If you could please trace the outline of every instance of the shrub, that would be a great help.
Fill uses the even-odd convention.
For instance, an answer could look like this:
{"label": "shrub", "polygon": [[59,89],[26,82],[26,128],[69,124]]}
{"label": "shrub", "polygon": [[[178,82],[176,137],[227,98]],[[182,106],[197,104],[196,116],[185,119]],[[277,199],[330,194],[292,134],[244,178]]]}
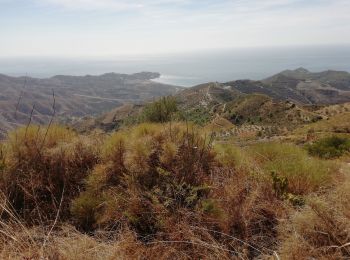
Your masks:
{"label": "shrub", "polygon": [[149,122],[160,123],[167,122],[171,120],[174,113],[178,111],[176,100],[174,97],[169,96],[167,97],[163,97],[156,101],[147,105],[146,106],[143,111],[141,117],[144,121]]}
{"label": "shrub", "polygon": [[290,201],[294,206],[303,206],[305,202],[303,197],[292,194],[288,192],[289,187],[288,186],[288,180],[286,177],[282,177],[278,176],[278,174],[274,172],[271,172],[271,174],[273,185],[273,191],[274,191],[277,198]]}
{"label": "shrub", "polygon": [[[181,208],[195,210],[208,195],[210,189],[207,185],[211,171],[214,165],[214,154],[211,148],[211,139],[202,135],[199,131],[194,128],[180,124],[173,124],[170,128],[155,124],[147,124],[147,123],[128,129],[128,135],[124,132],[116,132],[106,139],[102,146],[102,163],[97,165],[86,179],[85,190],[79,197],[74,200],[71,210],[78,226],[86,230],[93,229],[100,225],[105,226],[113,226],[114,222],[126,223],[141,236],[146,236],[147,231],[151,233],[159,228],[160,219],[158,215],[154,215],[150,218],[142,218],[143,214],[148,214],[153,211],[176,214],[177,210]],[[100,201],[95,197],[104,198],[104,205],[99,205]],[[146,229],[152,221],[154,228]]]}
{"label": "shrub", "polygon": [[308,198],[306,206],[301,211],[295,212],[289,220],[280,224],[279,231],[279,238],[281,242],[280,253],[282,259],[346,259],[350,258],[349,238],[350,222],[350,207],[349,203],[350,195],[350,180],[348,175],[343,183],[338,185],[336,189],[325,195],[321,196],[313,196]]}
{"label": "shrub", "polygon": [[221,232],[234,239],[230,240],[230,249],[242,252],[241,259],[254,259],[260,255],[269,254],[271,249],[277,244],[277,231],[278,219],[283,219],[287,216],[288,209],[287,205],[276,197],[271,187],[270,183],[263,178],[251,175],[241,171],[235,172],[227,171],[220,174],[224,178],[219,178],[213,186],[215,187],[211,198],[218,202],[221,210],[221,217],[216,217],[215,220],[219,225]]}
{"label": "shrub", "polygon": [[63,219],[69,217],[69,201],[79,193],[79,187],[83,187],[83,180],[87,176],[89,171],[98,161],[96,146],[92,141],[77,137],[74,132],[58,126],[53,126],[48,130],[36,126],[32,126],[27,128],[23,128],[11,134],[9,140],[4,144],[7,148],[6,153],[6,169],[1,172],[1,176],[0,187],[14,207],[19,215],[29,222],[45,222],[54,219],[59,210]]}
{"label": "shrub", "polygon": [[216,152],[216,160],[226,167],[235,168],[246,168],[250,166],[251,164],[250,159],[247,155],[245,151],[243,149],[239,148],[233,144],[215,144],[214,148]]}
{"label": "shrub", "polygon": [[254,158],[255,162],[265,170],[267,175],[274,172],[282,178],[288,178],[288,188],[287,192],[296,195],[300,195],[309,193],[328,183],[331,177],[331,174],[336,171],[336,165],[331,162],[327,162],[317,158],[310,157],[305,150],[295,145],[272,142],[273,143],[265,143],[254,145],[249,148],[249,154]]}
{"label": "shrub", "polygon": [[212,117],[210,114],[210,110],[209,112],[208,109],[201,107],[200,108],[196,108],[191,110],[183,111],[181,111],[179,116],[181,120],[186,120],[195,124],[197,124],[203,126],[210,122],[210,121]]}
{"label": "shrub", "polygon": [[[165,124],[144,123],[103,137],[79,136],[65,128],[55,129],[47,134],[44,128],[32,127],[20,130],[0,146],[0,185],[4,198],[0,197],[0,258],[9,259],[37,258],[60,259],[100,258],[107,259],[123,258],[198,259],[265,259],[277,257],[277,253],[284,259],[302,258],[349,259],[349,182],[346,177],[349,169],[344,163],[342,170],[336,177],[345,177],[338,182],[330,175],[338,169],[335,162],[309,156],[305,150],[292,144],[263,143],[240,147],[224,142],[213,143],[213,138],[196,125],[179,123]],[[12,203],[13,211],[6,209]]]}
{"label": "shrub", "polygon": [[327,137],[319,140],[312,144],[306,146],[307,150],[308,150],[309,154],[320,157],[326,159],[330,159],[342,156],[346,152],[350,151],[350,140],[347,138],[345,138],[334,136],[330,137]]}
{"label": "shrub", "polygon": [[91,230],[91,227],[96,228],[95,224],[97,223],[99,217],[98,215],[99,209],[104,202],[105,202],[105,198],[100,195],[102,194],[90,192],[84,192],[80,194],[78,198],[73,201],[71,207],[71,211],[77,222],[80,227],[85,231]]}

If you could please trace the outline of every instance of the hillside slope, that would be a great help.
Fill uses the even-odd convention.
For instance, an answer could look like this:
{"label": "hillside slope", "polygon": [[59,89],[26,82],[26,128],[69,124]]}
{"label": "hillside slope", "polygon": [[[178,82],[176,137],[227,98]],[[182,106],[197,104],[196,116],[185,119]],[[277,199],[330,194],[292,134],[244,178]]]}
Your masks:
{"label": "hillside slope", "polygon": [[152,98],[176,93],[181,88],[154,82],[151,80],[160,76],[158,73],[143,72],[130,75],[122,74],[110,73],[98,76],[55,76],[51,78],[43,79],[20,77],[11,77],[0,74],[0,133],[6,131],[14,125],[28,124],[31,111],[35,105],[33,113],[32,122],[41,124],[48,123],[53,112],[53,90],[55,94],[55,100],[56,118],[65,120],[74,117],[82,117],[88,115],[96,115],[121,106],[126,103],[135,103]]}
{"label": "hillside slope", "polygon": [[[215,125],[221,125],[214,122],[226,122],[225,125],[229,122],[233,125],[239,126],[246,125],[269,126],[278,127],[279,131],[283,129],[292,129],[302,124],[318,121],[324,116],[307,107],[301,106],[289,101],[275,99],[265,94],[246,94],[219,83],[207,83],[183,90],[174,95],[179,111],[177,117],[183,120],[187,120],[201,125],[205,125],[211,122]],[[113,110],[101,116],[84,120],[80,120],[75,126],[78,130],[90,130],[95,128],[99,128],[105,130],[111,130],[120,128],[126,120],[130,120],[130,118],[136,118],[142,114],[143,109],[148,103],[146,102],[142,105],[127,105]]]}
{"label": "hillside slope", "polygon": [[350,101],[350,73],[339,71],[330,71],[332,70],[317,73],[313,73],[303,68],[301,68],[294,70],[287,70],[261,81],[240,80],[228,82],[223,85],[247,94],[258,93],[265,94],[271,97],[282,100],[288,100],[300,104],[334,104],[348,102]]}
{"label": "hillside slope", "polygon": [[[99,76],[56,76],[48,79],[16,78],[0,75],[0,120],[1,124],[0,134],[18,124],[27,124],[33,105],[35,105],[32,122],[41,124],[49,122],[52,112],[52,92],[54,88],[56,103],[56,118],[67,123],[74,121],[75,126],[80,129],[92,129],[97,127],[106,130],[116,129],[127,117],[136,116],[142,111],[142,107],[152,98],[161,96],[174,95],[178,101],[179,107],[188,114],[190,120],[203,124],[219,116],[237,125],[241,125],[246,123],[268,125],[279,123],[281,127],[292,128],[296,125],[316,121],[326,114],[316,112],[314,106],[324,106],[350,102],[350,76],[349,72],[331,71],[314,73],[302,68],[294,70],[287,70],[261,81],[243,80],[238,80],[225,83],[207,83],[185,89],[153,82],[152,79],[157,78],[160,74],[147,72],[130,75],[110,73]],[[18,111],[14,112],[19,99]]]}

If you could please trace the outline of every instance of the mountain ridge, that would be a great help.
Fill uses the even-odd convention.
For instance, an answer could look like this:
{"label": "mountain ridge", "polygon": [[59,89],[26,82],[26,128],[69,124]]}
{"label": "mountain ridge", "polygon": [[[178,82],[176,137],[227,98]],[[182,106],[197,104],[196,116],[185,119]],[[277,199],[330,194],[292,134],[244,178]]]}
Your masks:
{"label": "mountain ridge", "polygon": [[[232,122],[237,123],[232,116],[242,116],[239,123],[257,119],[254,113],[263,113],[260,117],[264,119],[268,118],[267,122],[272,122],[268,115],[276,113],[275,120],[289,121],[285,117],[293,118],[299,122],[314,120],[319,116],[303,108],[305,106],[325,106],[350,102],[350,72],[330,70],[320,72],[311,72],[301,67],[294,70],[286,70],[261,80],[237,80],[224,83],[215,82],[202,84],[188,88],[183,88],[151,81],[161,75],[155,72],[142,72],[131,74],[120,74],[112,72],[96,75],[73,76],[67,75],[57,75],[50,78],[39,79],[28,77],[13,77],[0,74],[0,120],[1,124],[0,131],[3,133],[17,124],[26,124],[33,105],[36,105],[31,123],[42,124],[48,123],[52,115],[53,89],[55,94],[56,110],[56,116],[61,122],[68,123],[76,121],[76,119],[83,118],[82,122],[88,122],[89,128],[99,125],[108,130],[116,128],[127,117],[131,115],[137,115],[145,104],[155,98],[163,96],[174,95],[182,108],[191,111],[206,113],[212,117],[218,115]],[[260,107],[246,107],[249,113],[242,110],[240,115],[236,115],[234,111],[240,104],[241,100],[245,100],[250,104],[254,104],[266,99],[263,111]],[[290,106],[296,106],[287,114],[281,114],[278,110],[287,111]],[[18,111],[15,111],[19,99]],[[217,113],[218,108],[224,112]],[[270,109],[271,113],[266,112]]]}
{"label": "mountain ridge", "polygon": [[154,82],[152,79],[159,77],[160,73],[148,72],[142,72],[138,73],[130,74],[106,73],[101,75],[90,75],[80,76],[58,75],[48,78],[35,78],[27,76],[14,77],[0,74],[0,131],[2,134],[8,130],[13,128],[12,125],[26,125],[29,121],[31,111],[33,108],[33,115],[30,121],[35,124],[47,124],[52,116],[53,112],[53,105],[55,102],[55,116],[57,121],[66,122],[75,118],[100,114],[121,106],[127,103],[135,103],[161,96],[175,94],[181,87]]}
{"label": "mountain ridge", "polygon": [[339,71],[329,70],[321,72],[311,72],[302,67],[295,70],[286,70],[259,81],[243,80],[231,81],[223,84],[247,94],[257,93],[266,94],[274,98],[282,100],[288,100],[302,105],[311,104],[315,105],[319,104],[326,105],[349,102],[350,100],[350,73],[343,71]]}

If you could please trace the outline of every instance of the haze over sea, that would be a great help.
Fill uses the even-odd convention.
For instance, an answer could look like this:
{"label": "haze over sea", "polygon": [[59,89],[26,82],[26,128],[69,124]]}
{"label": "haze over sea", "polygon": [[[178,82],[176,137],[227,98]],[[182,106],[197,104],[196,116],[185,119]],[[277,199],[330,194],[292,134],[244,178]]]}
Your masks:
{"label": "haze over sea", "polygon": [[338,70],[350,72],[350,46],[310,46],[306,47],[296,47],[254,48],[199,52],[172,54],[140,56],[92,58],[58,58],[38,57],[0,58],[0,73],[15,76],[27,75],[34,77],[50,77],[56,75],[97,75],[109,72],[124,73],[134,73],[142,71],[160,72],[162,76],[155,81],[182,86],[189,86],[212,81],[222,82],[240,79],[252,79],[256,80],[265,78],[286,69],[295,69],[299,67],[303,67],[311,71]]}

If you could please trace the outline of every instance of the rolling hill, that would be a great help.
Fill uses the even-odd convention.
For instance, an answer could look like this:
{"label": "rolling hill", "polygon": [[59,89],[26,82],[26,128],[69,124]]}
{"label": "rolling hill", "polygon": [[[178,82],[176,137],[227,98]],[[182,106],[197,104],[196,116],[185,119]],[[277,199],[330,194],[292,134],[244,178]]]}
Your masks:
{"label": "rolling hill", "polygon": [[350,101],[350,73],[339,71],[328,71],[313,73],[303,68],[301,68],[294,70],[287,70],[266,79],[259,81],[241,80],[228,82],[223,85],[247,94],[258,93],[265,94],[276,99],[287,100],[300,104],[306,105],[307,104],[324,104],[322,105],[342,103]]}
{"label": "rolling hill", "polygon": [[[181,110],[186,112],[189,118],[195,122],[203,124],[220,117],[236,125],[250,124],[265,125],[278,125],[282,128],[291,128],[304,123],[313,122],[327,116],[325,106],[350,102],[350,73],[338,71],[327,71],[314,73],[302,68],[294,70],[287,70],[260,81],[244,80],[238,80],[225,83],[207,83],[184,89],[174,86],[153,82],[152,79],[159,77],[158,73],[143,72],[130,75],[111,73],[98,76],[56,76],[46,79],[24,78],[17,78],[0,75],[0,135],[17,125],[26,124],[33,109],[32,122],[42,124],[49,122],[53,112],[53,89],[55,93],[55,100],[56,118],[62,122],[71,123],[80,130],[99,128],[106,130],[118,129],[126,118],[135,117],[142,111],[143,106],[152,99],[161,96],[174,95]],[[315,110],[324,107],[323,112]]]}
{"label": "rolling hill", "polygon": [[[250,94],[243,93],[219,83],[207,83],[180,91],[174,95],[179,109],[179,113],[178,117],[203,125],[211,123],[217,126],[221,124],[215,122],[225,122],[225,126],[229,122],[233,125],[239,126],[248,125],[253,125],[269,127],[274,126],[279,132],[283,129],[292,129],[302,124],[318,121],[323,118],[323,114],[315,111],[309,107],[286,100],[275,99],[265,94],[254,93]],[[115,109],[98,117],[80,120],[74,126],[80,130],[91,130],[97,128],[105,130],[111,130],[120,128],[128,118],[136,118],[141,115],[143,108],[149,103],[145,102],[144,104],[134,105],[127,105]]]}
{"label": "rolling hill", "polygon": [[90,115],[97,115],[128,103],[135,103],[152,98],[167,95],[174,94],[181,88],[154,82],[152,79],[159,77],[159,73],[143,72],[130,75],[124,74],[109,73],[98,76],[67,76],[61,75],[50,78],[42,79],[26,77],[12,77],[4,75],[0,75],[0,135],[4,135],[5,131],[19,125],[27,124],[29,120],[32,109],[33,111],[32,123],[44,124],[49,122],[53,112],[53,104],[55,104],[56,119],[64,122],[73,118],[82,117]]}

